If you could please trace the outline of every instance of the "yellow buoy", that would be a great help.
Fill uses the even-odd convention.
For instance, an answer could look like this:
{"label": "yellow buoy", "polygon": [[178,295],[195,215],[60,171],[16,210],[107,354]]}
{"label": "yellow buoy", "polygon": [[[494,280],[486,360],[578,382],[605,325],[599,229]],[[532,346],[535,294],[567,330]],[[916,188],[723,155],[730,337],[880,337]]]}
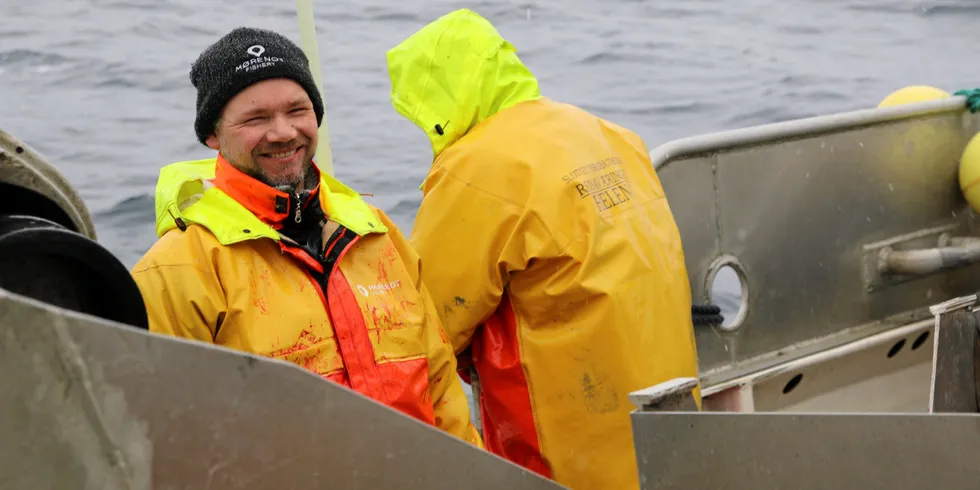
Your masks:
{"label": "yellow buoy", "polygon": [[974,211],[980,212],[980,132],[972,137],[964,149],[960,161],[958,178],[961,191],[969,204]]}
{"label": "yellow buoy", "polygon": [[936,87],[921,85],[916,86],[908,86],[893,92],[880,102],[878,106],[880,108],[925,101],[941,99],[951,97],[949,93]]}

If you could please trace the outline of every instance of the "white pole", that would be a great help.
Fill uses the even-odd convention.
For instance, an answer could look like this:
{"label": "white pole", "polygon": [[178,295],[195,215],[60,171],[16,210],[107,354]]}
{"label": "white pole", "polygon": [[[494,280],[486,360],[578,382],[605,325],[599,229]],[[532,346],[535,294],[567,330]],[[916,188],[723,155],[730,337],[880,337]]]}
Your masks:
{"label": "white pole", "polygon": [[[301,46],[309,61],[311,71],[325,106],[327,101],[324,95],[321,66],[315,29],[312,0],[296,0],[297,16],[299,26]],[[332,152],[325,108],[325,112],[319,130],[319,141],[316,151],[316,160],[321,171],[333,176],[333,167]]]}

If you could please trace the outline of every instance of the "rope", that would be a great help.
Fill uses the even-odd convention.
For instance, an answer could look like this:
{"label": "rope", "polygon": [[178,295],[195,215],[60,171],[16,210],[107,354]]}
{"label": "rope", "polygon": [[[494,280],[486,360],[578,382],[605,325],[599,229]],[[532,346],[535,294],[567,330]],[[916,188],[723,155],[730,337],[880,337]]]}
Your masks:
{"label": "rope", "polygon": [[972,114],[980,111],[980,88],[975,88],[973,89],[964,89],[954,92],[953,96],[964,96],[967,98],[966,102],[966,106]]}
{"label": "rope", "polygon": [[707,305],[692,305],[692,318],[694,326],[703,325],[721,325],[725,319],[721,314],[721,308],[715,305],[709,304]]}

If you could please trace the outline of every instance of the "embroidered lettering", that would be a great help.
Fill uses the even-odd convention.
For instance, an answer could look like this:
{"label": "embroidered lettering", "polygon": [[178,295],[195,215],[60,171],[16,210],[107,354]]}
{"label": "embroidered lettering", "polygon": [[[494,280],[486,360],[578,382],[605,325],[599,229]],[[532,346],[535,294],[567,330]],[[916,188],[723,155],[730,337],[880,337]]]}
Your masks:
{"label": "embroidered lettering", "polygon": [[390,282],[373,284],[366,286],[358,284],[354,287],[364,296],[369,297],[372,295],[383,295],[387,292],[398,288],[402,285],[400,280],[396,280]]}

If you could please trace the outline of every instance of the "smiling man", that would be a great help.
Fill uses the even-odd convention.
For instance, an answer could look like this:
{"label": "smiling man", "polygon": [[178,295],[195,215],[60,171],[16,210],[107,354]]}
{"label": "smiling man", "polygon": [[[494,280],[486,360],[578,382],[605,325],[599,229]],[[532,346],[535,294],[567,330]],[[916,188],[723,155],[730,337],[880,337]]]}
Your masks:
{"label": "smiling man", "polygon": [[295,363],[327,380],[341,384],[481,447],[456,370],[456,361],[430,297],[419,276],[419,259],[385,213],[364,202],[358,193],[318,170],[313,159],[324,108],[303,52],[287,38],[270,31],[238,27],[204,51],[191,69],[190,79],[198,91],[195,129],[199,141],[218,152],[216,158],[175,163],[162,168],[156,191],[156,231],[159,239],[131,271],[145,298],[151,331],[191,339]]}

